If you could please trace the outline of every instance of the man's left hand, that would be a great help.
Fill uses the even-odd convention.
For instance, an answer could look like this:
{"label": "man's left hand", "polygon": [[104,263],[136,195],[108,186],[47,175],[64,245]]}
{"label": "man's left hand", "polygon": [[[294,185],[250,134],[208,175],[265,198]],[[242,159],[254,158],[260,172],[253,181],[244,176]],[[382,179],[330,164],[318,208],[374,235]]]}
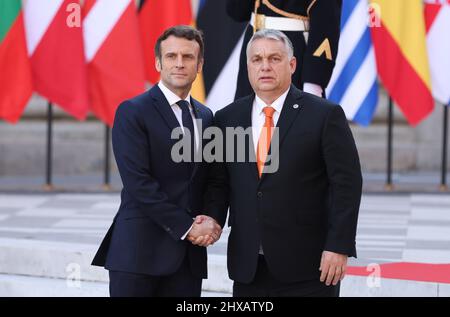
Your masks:
{"label": "man's left hand", "polygon": [[328,286],[332,285],[337,285],[338,282],[343,280],[346,272],[348,256],[346,255],[336,253],[328,251],[323,251],[321,260],[321,264],[319,269],[321,272],[320,281],[323,282]]}

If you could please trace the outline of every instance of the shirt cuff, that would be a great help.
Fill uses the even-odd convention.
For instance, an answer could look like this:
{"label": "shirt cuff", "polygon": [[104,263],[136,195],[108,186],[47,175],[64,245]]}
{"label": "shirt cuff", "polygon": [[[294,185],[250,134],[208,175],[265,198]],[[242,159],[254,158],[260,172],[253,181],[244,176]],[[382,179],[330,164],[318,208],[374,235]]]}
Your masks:
{"label": "shirt cuff", "polygon": [[185,240],[185,239],[193,227],[194,223],[193,223],[186,233],[181,237],[181,240]]}
{"label": "shirt cuff", "polygon": [[319,97],[322,97],[323,93],[323,90],[321,86],[316,84],[312,83],[305,82],[303,86],[303,91],[309,93],[313,94]]}

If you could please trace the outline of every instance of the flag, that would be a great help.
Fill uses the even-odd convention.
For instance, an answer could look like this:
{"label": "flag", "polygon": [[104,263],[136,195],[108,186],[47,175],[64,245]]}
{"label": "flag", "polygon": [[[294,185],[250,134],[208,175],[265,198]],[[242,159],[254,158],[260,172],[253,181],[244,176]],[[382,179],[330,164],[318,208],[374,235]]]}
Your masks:
{"label": "flag", "polygon": [[20,0],[0,0],[0,68],[1,72],[0,81],[0,118],[12,123],[16,123],[22,114],[27,103],[32,93],[32,81],[31,70],[28,57],[26,45],[23,17]]}
{"label": "flag", "polygon": [[[202,103],[205,103],[206,96],[205,89],[203,74],[203,72],[200,72],[197,76],[192,86],[191,94],[194,98]],[[198,7],[197,13],[195,18],[193,17],[192,25],[193,27],[197,28],[197,25],[196,18],[203,7],[205,3],[205,1],[204,0],[199,2]]]}
{"label": "flag", "polygon": [[30,58],[35,90],[50,101],[57,104],[74,117],[81,120],[85,118],[89,107],[88,101],[86,67],[84,55],[83,38],[81,23],[77,24],[77,18],[81,17],[81,9],[78,4],[72,0],[29,0],[24,3],[25,28],[26,32],[28,53]]}
{"label": "flag", "polygon": [[190,0],[142,0],[140,7],[139,18],[140,32],[142,40],[145,61],[146,79],[152,84],[159,82],[159,74],[155,68],[155,60],[154,47],[159,36],[168,28],[177,25],[191,25],[192,21],[192,10]]}
{"label": "flag", "polygon": [[197,25],[199,29],[203,31],[205,44],[205,63],[203,69],[203,75],[206,98],[206,103],[211,110],[215,111],[219,110],[234,101],[236,89],[239,66],[239,59],[242,46],[244,33],[247,23],[237,23],[228,16],[226,12],[226,1],[220,0],[203,0],[197,18]]}
{"label": "flag", "polygon": [[426,45],[425,25],[422,0],[372,0],[371,2],[381,23],[380,27],[371,27],[374,45],[378,71],[380,79],[394,101],[398,105],[408,121],[412,125],[416,125],[431,113],[434,107],[434,103],[431,93],[431,82]]}
{"label": "flag", "polygon": [[427,36],[427,43],[431,75],[432,89],[433,95],[435,99],[444,104],[450,104],[450,41],[449,37],[450,25],[450,3],[446,0],[440,0],[440,4],[434,0],[427,0],[425,6],[425,13]]}
{"label": "flag", "polygon": [[113,124],[115,112],[120,103],[141,93],[145,90],[145,80],[144,63],[140,39],[136,8],[134,0],[87,0],[83,9],[83,22],[85,46],[85,53],[87,65],[90,104],[90,108],[97,117],[110,126]]}
{"label": "flag", "polygon": [[341,105],[345,112],[348,119],[365,126],[369,125],[373,116],[378,100],[378,88],[376,66],[373,45],[368,25],[369,17],[369,9],[367,0],[344,0],[343,4],[341,22],[341,33],[336,64],[329,84],[326,91],[329,99]]}

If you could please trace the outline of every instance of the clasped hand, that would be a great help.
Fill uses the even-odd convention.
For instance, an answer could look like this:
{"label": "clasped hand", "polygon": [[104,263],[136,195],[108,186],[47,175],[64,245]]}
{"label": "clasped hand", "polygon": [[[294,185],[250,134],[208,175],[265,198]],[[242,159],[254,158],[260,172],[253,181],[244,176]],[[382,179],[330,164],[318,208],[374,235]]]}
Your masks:
{"label": "clasped hand", "polygon": [[202,215],[198,215],[195,220],[192,228],[189,232],[187,237],[190,242],[195,245],[206,247],[215,243],[221,237],[222,229],[218,223],[212,218],[208,216]]}

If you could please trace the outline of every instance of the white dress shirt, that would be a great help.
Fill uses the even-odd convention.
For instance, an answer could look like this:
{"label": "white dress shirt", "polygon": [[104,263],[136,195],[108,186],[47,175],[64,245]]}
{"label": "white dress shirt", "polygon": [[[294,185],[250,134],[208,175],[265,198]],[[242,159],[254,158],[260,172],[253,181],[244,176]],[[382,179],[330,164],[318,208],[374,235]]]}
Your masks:
{"label": "white dress shirt", "polygon": [[267,105],[261,98],[256,95],[253,102],[252,115],[252,129],[254,148],[256,154],[258,142],[263,127],[265,122],[265,115],[262,108],[270,106],[276,110],[273,115],[273,119],[274,127],[276,127],[279,117],[288,93],[289,89],[285,92],[270,105]]}
{"label": "white dress shirt", "polygon": [[[256,95],[253,102],[252,113],[252,130],[255,153],[257,152],[257,147],[259,138],[263,127],[265,122],[265,115],[262,109],[268,106],[274,107],[275,111],[273,115],[273,119],[274,127],[276,127],[279,118],[288,93],[290,88],[285,92],[270,105],[267,105],[261,98]],[[262,245],[260,247],[259,254],[264,254],[263,252]]]}
{"label": "white dress shirt", "polygon": [[313,94],[319,97],[322,97],[323,91],[322,87],[319,85],[311,83],[305,82],[303,86],[303,91],[309,93]]}
{"label": "white dress shirt", "polygon": [[[184,134],[184,128],[182,120],[182,111],[180,107],[176,103],[182,99],[164,85],[161,80],[158,85],[162,92],[172,109],[178,121],[180,126]],[[197,151],[199,147],[199,136],[196,118],[193,111],[193,107],[191,104],[191,97],[190,92],[184,100],[188,102],[191,115],[193,120],[195,137],[195,145]]]}
{"label": "white dress shirt", "polygon": [[[158,85],[169,104],[176,117],[184,134],[184,129],[182,119],[182,111],[180,107],[176,103],[182,99],[164,85],[161,80]],[[197,124],[195,116],[193,110],[193,108],[190,102],[191,97],[190,92],[184,100],[185,100],[189,103],[189,107],[191,115],[193,120],[195,137],[195,144],[197,151],[199,144],[199,136]],[[185,239],[192,228],[193,224],[189,229],[181,238],[181,241]]]}

